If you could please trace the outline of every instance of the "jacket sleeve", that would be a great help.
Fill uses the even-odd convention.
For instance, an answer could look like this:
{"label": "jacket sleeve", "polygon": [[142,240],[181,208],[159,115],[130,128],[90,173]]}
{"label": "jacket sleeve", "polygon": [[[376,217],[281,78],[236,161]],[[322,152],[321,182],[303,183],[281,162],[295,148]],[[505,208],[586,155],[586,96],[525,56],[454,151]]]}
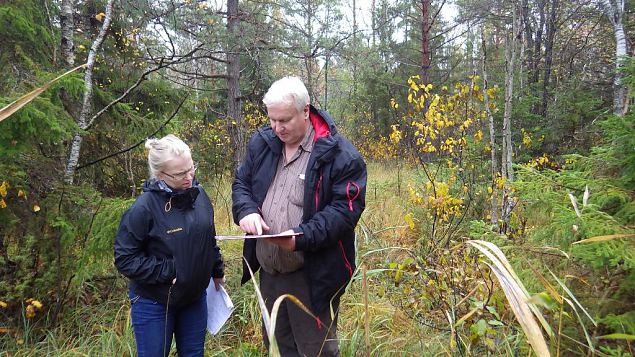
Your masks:
{"label": "jacket sleeve", "polygon": [[[239,220],[251,213],[258,213],[258,204],[253,200],[252,183],[253,158],[252,155],[252,143],[249,144],[245,158],[239,167],[237,168],[234,181],[232,185],[232,210],[234,222],[239,225]],[[253,137],[251,141],[253,142]]]}
{"label": "jacket sleeve", "polygon": [[134,280],[147,284],[161,284],[171,282],[176,276],[176,271],[173,259],[162,259],[155,256],[147,256],[143,251],[144,242],[147,238],[152,225],[152,215],[145,209],[134,204],[129,210],[125,212],[121,220],[114,245],[115,265],[120,273],[130,279]]}
{"label": "jacket sleeve", "polygon": [[[212,248],[214,259],[214,266],[212,272],[212,278],[220,278],[224,277],[224,263],[222,255],[220,249],[217,244],[216,238],[213,238],[213,249]],[[213,228],[213,237],[215,237],[216,233],[215,228]]]}
{"label": "jacket sleeve", "polygon": [[340,167],[335,166],[331,175],[332,181],[331,187],[323,187],[331,190],[329,202],[306,222],[293,230],[304,234],[296,239],[296,250],[305,251],[315,251],[335,244],[344,237],[350,237],[365,207],[365,196],[367,175],[366,166],[361,156],[358,154],[353,156],[339,159]]}

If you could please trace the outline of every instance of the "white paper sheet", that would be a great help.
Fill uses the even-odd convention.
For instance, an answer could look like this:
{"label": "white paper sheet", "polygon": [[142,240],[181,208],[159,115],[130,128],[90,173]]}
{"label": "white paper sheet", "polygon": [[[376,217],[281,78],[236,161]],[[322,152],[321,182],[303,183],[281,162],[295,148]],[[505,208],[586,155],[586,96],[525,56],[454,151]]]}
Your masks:
{"label": "white paper sheet", "polygon": [[234,306],[229,296],[222,285],[218,291],[216,291],[214,282],[212,278],[207,289],[207,307],[208,311],[207,320],[207,330],[214,335],[218,333],[222,327],[229,318],[234,308]]}
{"label": "white paper sheet", "polygon": [[303,232],[296,232],[298,233],[286,234],[281,233],[279,234],[274,234],[252,235],[228,235],[230,236],[224,235],[219,235],[215,236],[215,240],[238,240],[251,239],[274,238],[284,238],[303,235]]}

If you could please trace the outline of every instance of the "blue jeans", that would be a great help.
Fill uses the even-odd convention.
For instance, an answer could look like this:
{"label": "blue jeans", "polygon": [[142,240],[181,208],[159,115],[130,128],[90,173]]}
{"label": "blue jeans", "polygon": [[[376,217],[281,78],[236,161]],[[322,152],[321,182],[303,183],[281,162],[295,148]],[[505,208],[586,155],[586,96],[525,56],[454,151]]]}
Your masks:
{"label": "blue jeans", "polygon": [[203,356],[207,321],[207,305],[205,292],[199,300],[189,305],[180,308],[169,307],[166,321],[166,305],[144,298],[129,290],[129,296],[131,303],[131,316],[137,347],[137,356],[144,357],[168,356],[174,334],[179,357]]}

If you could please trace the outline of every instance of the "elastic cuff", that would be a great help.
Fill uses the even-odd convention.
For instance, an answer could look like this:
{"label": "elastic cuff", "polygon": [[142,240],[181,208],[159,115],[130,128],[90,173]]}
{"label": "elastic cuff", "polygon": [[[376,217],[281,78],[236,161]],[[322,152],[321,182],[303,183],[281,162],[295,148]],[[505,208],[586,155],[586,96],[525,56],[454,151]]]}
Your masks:
{"label": "elastic cuff", "polygon": [[306,241],[305,236],[303,230],[299,227],[294,227],[292,230],[296,233],[302,233],[304,234],[295,237],[295,251],[302,251],[306,249]]}
{"label": "elastic cuff", "polygon": [[172,282],[173,279],[176,278],[176,272],[175,263],[173,259],[171,259],[166,262],[166,266],[165,273],[162,277],[163,279],[163,283]]}

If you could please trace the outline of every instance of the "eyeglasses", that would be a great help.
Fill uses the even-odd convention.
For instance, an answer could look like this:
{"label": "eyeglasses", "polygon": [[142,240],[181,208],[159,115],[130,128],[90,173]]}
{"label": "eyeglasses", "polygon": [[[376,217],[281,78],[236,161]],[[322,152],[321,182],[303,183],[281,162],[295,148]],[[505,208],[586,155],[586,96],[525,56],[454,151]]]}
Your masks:
{"label": "eyeglasses", "polygon": [[194,174],[198,168],[198,164],[194,163],[192,167],[186,171],[177,173],[175,174],[169,174],[165,172],[161,171],[162,173],[175,180],[183,180],[187,175],[191,173]]}

